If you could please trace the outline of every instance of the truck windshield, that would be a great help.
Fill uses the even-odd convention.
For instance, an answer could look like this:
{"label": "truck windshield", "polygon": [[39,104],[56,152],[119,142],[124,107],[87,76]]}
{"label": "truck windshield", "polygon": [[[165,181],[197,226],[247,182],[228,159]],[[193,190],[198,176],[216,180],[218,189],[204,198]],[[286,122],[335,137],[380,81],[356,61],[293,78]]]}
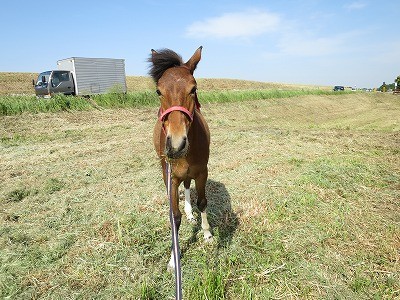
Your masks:
{"label": "truck windshield", "polygon": [[[38,86],[40,82],[42,84],[48,83],[50,74],[52,72],[48,71],[47,72],[43,72],[39,74],[37,81],[36,85],[37,84]],[[42,79],[44,75],[45,81],[46,82],[42,82]]]}
{"label": "truck windshield", "polygon": [[61,82],[65,81],[69,81],[70,80],[69,75],[69,71],[53,71],[52,78],[52,85],[53,87],[58,86]]}

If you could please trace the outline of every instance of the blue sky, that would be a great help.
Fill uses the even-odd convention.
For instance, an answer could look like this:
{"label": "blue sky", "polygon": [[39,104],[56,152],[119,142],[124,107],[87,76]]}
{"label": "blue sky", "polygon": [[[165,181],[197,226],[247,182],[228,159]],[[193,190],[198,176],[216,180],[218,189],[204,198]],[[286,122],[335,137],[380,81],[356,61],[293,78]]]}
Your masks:
{"label": "blue sky", "polygon": [[72,1],[3,1],[0,12],[0,72],[37,72],[56,68],[56,60],[74,56],[125,58],[127,75],[147,75],[148,65],[146,61],[151,49],[170,48],[183,56],[186,61],[199,46],[203,46],[203,56],[195,75],[200,78],[230,78],[274,82],[323,85],[339,85],[363,87],[377,87],[384,81],[391,83],[400,73],[400,0],[383,1],[359,0],[340,1],[297,0],[287,1],[232,1],[222,0],[182,1],[174,0],[162,1],[150,0],[128,1]]}

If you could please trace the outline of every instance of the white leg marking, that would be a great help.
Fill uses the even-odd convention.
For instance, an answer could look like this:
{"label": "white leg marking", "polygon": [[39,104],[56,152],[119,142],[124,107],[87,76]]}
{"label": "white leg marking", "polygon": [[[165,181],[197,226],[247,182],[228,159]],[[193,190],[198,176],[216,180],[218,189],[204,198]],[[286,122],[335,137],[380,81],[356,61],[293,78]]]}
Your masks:
{"label": "white leg marking", "polygon": [[167,266],[167,270],[170,272],[174,272],[175,268],[174,256],[173,251],[171,251],[171,255],[170,260]]}
{"label": "white leg marking", "polygon": [[190,196],[190,188],[188,189],[185,188],[185,203],[184,210],[186,214],[187,220],[190,222],[188,223],[195,224],[196,222],[194,215],[193,217],[191,201]]}
{"label": "white leg marking", "polygon": [[201,224],[204,234],[204,240],[207,242],[211,242],[213,239],[213,237],[210,231],[210,226],[207,219],[207,213],[205,212],[201,212]]}

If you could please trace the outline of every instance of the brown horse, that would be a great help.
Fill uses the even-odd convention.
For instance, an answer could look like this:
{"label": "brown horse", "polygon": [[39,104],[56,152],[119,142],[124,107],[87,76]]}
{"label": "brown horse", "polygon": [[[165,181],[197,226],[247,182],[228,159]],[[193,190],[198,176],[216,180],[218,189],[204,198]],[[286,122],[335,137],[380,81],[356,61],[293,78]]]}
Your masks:
{"label": "brown horse", "polygon": [[[153,50],[148,62],[152,62],[150,73],[156,84],[160,102],[159,117],[154,129],[153,139],[155,149],[161,161],[164,181],[166,184],[166,160],[170,161],[172,181],[171,193],[172,199],[172,209],[177,231],[179,230],[182,215],[179,209],[178,189],[180,184],[184,182],[185,194],[185,203],[184,210],[190,223],[196,222],[192,212],[192,208],[190,196],[190,188],[191,180],[194,179],[197,193],[197,206],[201,214],[201,223],[205,241],[211,241],[212,238],[206,212],[207,201],[205,193],[205,188],[208,175],[207,165],[209,157],[210,134],[208,126],[200,111],[200,105],[197,99],[196,84],[193,74],[201,57],[202,46],[200,47],[187,62],[183,63],[182,58],[172,50],[166,49],[158,51]],[[171,257],[168,267],[174,269],[173,253]]]}

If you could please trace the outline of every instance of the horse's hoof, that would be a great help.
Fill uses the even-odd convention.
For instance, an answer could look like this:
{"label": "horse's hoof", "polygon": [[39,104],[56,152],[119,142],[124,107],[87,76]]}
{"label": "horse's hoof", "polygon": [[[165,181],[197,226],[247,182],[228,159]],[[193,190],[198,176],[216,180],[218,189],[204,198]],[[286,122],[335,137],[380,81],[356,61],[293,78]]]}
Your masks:
{"label": "horse's hoof", "polygon": [[214,239],[211,233],[207,233],[209,234],[205,234],[204,237],[204,242],[208,244],[208,243],[212,243]]}
{"label": "horse's hoof", "polygon": [[189,216],[187,219],[189,223],[189,224],[194,225],[196,225],[197,222],[195,217],[192,215],[193,216]]}
{"label": "horse's hoof", "polygon": [[175,272],[175,267],[169,264],[167,266],[167,272],[174,274]]}

